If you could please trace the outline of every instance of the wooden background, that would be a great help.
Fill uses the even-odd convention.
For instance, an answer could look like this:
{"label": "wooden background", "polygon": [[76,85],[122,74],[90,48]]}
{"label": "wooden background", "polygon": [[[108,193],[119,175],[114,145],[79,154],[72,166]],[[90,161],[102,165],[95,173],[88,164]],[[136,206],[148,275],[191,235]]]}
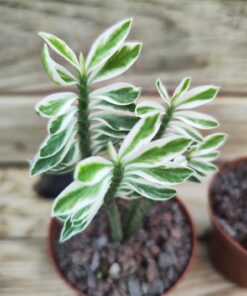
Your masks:
{"label": "wooden background", "polygon": [[[33,190],[33,185],[38,179],[28,177],[27,161],[32,158],[45,134],[45,121],[37,116],[32,108],[42,97],[56,89],[46,76],[41,66],[40,57],[42,43],[36,33],[41,30],[56,34],[68,42],[78,52],[82,50],[86,55],[94,38],[110,25],[122,18],[134,16],[134,23],[130,38],[143,41],[144,45],[141,57],[131,70],[120,79],[140,85],[150,99],[157,99],[154,90],[154,82],[159,76],[171,91],[183,76],[188,75],[193,77],[193,86],[210,83],[222,86],[219,98],[212,104],[200,109],[220,119],[222,125],[221,129],[230,135],[221,157],[223,161],[247,154],[247,1],[227,0],[138,0],[134,1],[106,0],[36,1],[32,0],[0,1],[0,296],[34,295],[51,296],[57,295],[66,296],[74,295],[62,283],[52,270],[46,255],[46,238],[51,202],[37,197]],[[207,192],[210,179],[206,179],[201,185],[180,185],[180,195],[187,205],[197,226],[198,239],[198,252],[197,259],[185,281],[177,289],[173,295],[180,296],[247,296],[247,291],[234,286],[215,271],[209,259],[207,235],[211,227],[207,210]]]}

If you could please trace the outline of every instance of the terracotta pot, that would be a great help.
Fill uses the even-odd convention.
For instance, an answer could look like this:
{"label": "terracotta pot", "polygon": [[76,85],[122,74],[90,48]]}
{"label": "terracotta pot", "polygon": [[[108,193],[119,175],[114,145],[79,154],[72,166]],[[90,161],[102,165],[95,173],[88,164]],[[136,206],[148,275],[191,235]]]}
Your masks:
{"label": "terracotta pot", "polygon": [[210,251],[213,262],[216,268],[225,276],[233,282],[242,287],[247,287],[247,250],[225,232],[220,225],[216,216],[213,210],[213,201],[212,197],[210,193],[215,181],[219,175],[224,174],[227,166],[229,169],[229,165],[236,165],[243,161],[247,163],[247,158],[241,158],[222,165],[221,166],[218,173],[214,177],[211,183],[209,194],[209,205],[210,215],[213,226],[212,238],[210,247]]}
{"label": "terracotta pot", "polygon": [[[55,245],[59,237],[59,233],[60,229],[57,220],[53,219],[52,218],[49,226],[48,241],[48,253],[53,266],[55,270],[59,275],[66,285],[70,287],[75,293],[75,295],[86,296],[88,296],[87,295],[81,292],[69,282],[65,276],[64,276],[60,270],[56,261],[55,252],[54,254],[55,246]],[[160,296],[166,296],[172,292],[175,288],[184,278],[188,272],[189,269],[195,257],[195,249],[196,243],[195,228],[190,215],[187,209],[180,199],[176,198],[175,199],[180,205],[183,210],[184,213],[187,217],[191,228],[192,238],[192,243],[191,256],[184,270],[176,282],[164,293]]]}

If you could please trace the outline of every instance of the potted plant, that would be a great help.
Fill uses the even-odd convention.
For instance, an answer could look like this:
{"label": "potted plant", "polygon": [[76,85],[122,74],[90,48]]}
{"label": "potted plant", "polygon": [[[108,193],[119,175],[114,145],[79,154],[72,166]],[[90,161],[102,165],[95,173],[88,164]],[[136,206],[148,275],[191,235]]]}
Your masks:
{"label": "potted plant", "polygon": [[[184,275],[189,266],[194,253],[195,236],[191,219],[183,204],[177,199],[174,185],[190,180],[198,182],[200,178],[217,169],[211,162],[218,155],[217,148],[224,143],[225,135],[218,133],[203,137],[195,128],[210,129],[218,126],[218,122],[210,116],[196,112],[186,110],[213,101],[219,89],[210,85],[189,90],[190,78],[183,79],[170,98],[165,87],[158,79],[156,86],[164,104],[141,100],[137,105],[133,105],[139,96],[139,89],[122,84],[95,90],[91,89],[92,84],[114,77],[132,64],[140,53],[140,44],[132,43],[126,46],[121,38],[123,29],[117,24],[108,30],[96,40],[86,60],[80,54],[79,62],[76,66],[78,71],[82,71],[84,78],[78,82],[80,94],[66,97],[59,95],[56,101],[49,98],[38,104],[37,109],[41,115],[47,109],[53,112],[48,126],[49,136],[42,146],[31,167],[31,174],[38,174],[47,171],[60,172],[71,168],[75,169],[73,182],[59,194],[53,204],[51,221],[49,235],[49,248],[52,259],[57,269],[62,276],[75,290],[83,295],[160,295],[171,290]],[[69,61],[74,65],[76,57],[64,43],[53,35],[43,34],[47,43],[68,60],[68,55],[74,59]],[[46,64],[49,72],[55,73],[61,78],[66,71],[58,71],[53,67],[54,63]],[[69,134],[66,138],[54,137],[53,130]],[[113,40],[121,40],[115,47]]]}
{"label": "potted plant", "polygon": [[213,261],[218,270],[235,283],[243,287],[247,287],[247,211],[246,195],[247,185],[246,181],[247,167],[247,158],[241,158],[223,164],[211,183],[209,194],[209,200],[211,219],[213,226],[213,231],[211,245],[211,253]]}

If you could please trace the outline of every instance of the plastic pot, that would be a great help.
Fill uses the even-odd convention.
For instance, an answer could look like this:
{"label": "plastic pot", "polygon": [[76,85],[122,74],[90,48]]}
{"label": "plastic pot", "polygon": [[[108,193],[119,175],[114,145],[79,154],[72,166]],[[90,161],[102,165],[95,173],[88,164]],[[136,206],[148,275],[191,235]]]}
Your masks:
{"label": "plastic pot", "polygon": [[[59,234],[60,230],[59,224],[56,219],[51,219],[50,226],[49,224],[48,243],[48,250],[49,256],[55,271],[56,271],[66,285],[70,287],[75,293],[75,295],[86,296],[88,296],[87,295],[78,290],[75,286],[73,286],[63,274],[60,270],[58,265],[56,261],[55,250],[55,245],[59,238]],[[192,237],[192,242],[191,255],[186,266],[177,281],[164,293],[160,296],[166,296],[172,292],[175,288],[178,284],[179,285],[184,278],[187,274],[190,267],[194,259],[195,255],[196,238],[195,233],[195,229],[191,216],[185,206],[178,198],[174,198],[176,201],[181,207],[185,215],[186,215],[190,225]]]}
{"label": "plastic pot", "polygon": [[214,212],[213,207],[213,199],[211,193],[214,183],[219,176],[225,173],[226,169],[229,169],[229,166],[234,165],[234,166],[240,164],[238,163],[247,162],[247,158],[239,158],[239,159],[223,164],[220,168],[218,173],[214,177],[211,183],[209,194],[209,207],[210,215],[213,226],[212,238],[210,247],[210,251],[213,262],[218,271],[220,271],[223,275],[236,284],[242,287],[247,287],[247,250],[225,232],[222,228],[218,221],[217,217]]}

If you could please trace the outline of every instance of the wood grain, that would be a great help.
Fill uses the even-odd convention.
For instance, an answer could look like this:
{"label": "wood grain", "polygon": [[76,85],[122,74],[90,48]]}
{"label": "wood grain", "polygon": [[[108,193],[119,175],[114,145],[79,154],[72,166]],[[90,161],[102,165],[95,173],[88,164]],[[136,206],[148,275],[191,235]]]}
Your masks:
{"label": "wood grain", "polygon": [[[29,238],[46,237],[49,222],[52,200],[40,198],[37,196],[33,189],[35,183],[39,177],[30,177],[26,168],[5,168],[0,169],[0,214],[0,238],[12,238],[10,237],[20,238],[24,237]],[[204,236],[210,228],[210,223],[207,210],[207,191],[209,179],[205,179],[202,184],[194,184],[188,183],[178,186],[179,196],[185,203],[191,213],[196,225],[198,237]]]}
{"label": "wood grain", "polygon": [[244,0],[227,1],[217,0],[186,0],[186,6],[183,0],[128,0],[122,1],[104,0],[40,1],[0,0],[0,92],[17,92],[31,90],[41,90],[51,88],[52,84],[45,75],[41,65],[40,58],[42,43],[36,33],[41,30],[56,34],[68,42],[77,53],[82,50],[86,54],[95,38],[106,28],[120,19],[130,16],[134,16],[134,24],[130,39],[136,39],[144,42],[144,46],[140,60],[136,64],[122,79],[127,79],[147,89],[153,89],[155,80],[159,75],[169,87],[174,87],[183,76],[188,75],[192,76],[196,85],[208,83],[214,83],[220,85],[226,91],[246,91],[247,61],[247,40],[246,36],[247,26],[247,6]]}
{"label": "wood grain", "polygon": [[[10,165],[21,164],[27,164],[27,161],[33,158],[39,146],[43,140],[46,134],[46,120],[36,115],[34,110],[34,106],[42,97],[37,95],[27,96],[7,96],[0,96],[0,164]],[[229,136],[227,142],[224,146],[221,158],[225,159],[229,159],[246,154],[247,146],[247,115],[247,100],[243,97],[222,97],[218,98],[215,102],[205,107],[197,109],[216,117],[221,123],[220,131],[226,132]],[[157,97],[148,97],[143,99],[159,100]]]}
{"label": "wood grain", "polygon": [[[0,296],[52,296],[56,295],[67,296],[71,296],[75,295],[62,281],[54,271],[47,256],[46,243],[46,238],[33,239],[24,239],[0,240]],[[246,296],[246,289],[241,289],[226,280],[219,274],[215,271],[208,257],[208,249],[206,244],[199,243],[197,251],[197,257],[189,273],[182,283],[176,288],[172,295],[175,296]]]}

